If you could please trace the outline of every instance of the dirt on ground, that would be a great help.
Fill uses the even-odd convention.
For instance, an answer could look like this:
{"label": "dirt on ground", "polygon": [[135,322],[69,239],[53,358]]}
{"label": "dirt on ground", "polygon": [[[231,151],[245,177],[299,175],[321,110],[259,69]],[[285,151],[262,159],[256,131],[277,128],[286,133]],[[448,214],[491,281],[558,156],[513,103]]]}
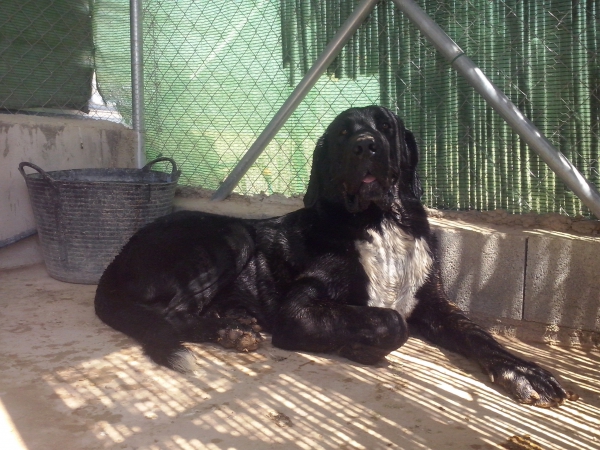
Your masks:
{"label": "dirt on ground", "polygon": [[100,323],[93,311],[94,286],[63,283],[48,277],[42,264],[27,268],[0,272],[0,440],[2,449],[58,450],[105,449],[370,449],[558,449],[591,450],[600,448],[600,354],[591,350],[530,345],[514,340],[503,340],[510,349],[535,361],[557,374],[566,387],[580,394],[580,400],[555,409],[540,409],[518,404],[497,389],[473,363],[414,338],[377,366],[361,366],[333,356],[285,351],[271,346],[268,336],[256,352],[238,352],[211,345],[192,346],[198,362],[195,375],[184,376],[152,364],[134,341]]}

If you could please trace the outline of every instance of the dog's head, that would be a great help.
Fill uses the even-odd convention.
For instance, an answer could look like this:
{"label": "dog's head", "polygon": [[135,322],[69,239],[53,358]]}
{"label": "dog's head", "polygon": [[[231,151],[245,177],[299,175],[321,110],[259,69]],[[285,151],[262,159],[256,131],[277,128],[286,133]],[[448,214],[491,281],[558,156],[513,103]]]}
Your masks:
{"label": "dog's head", "polygon": [[421,188],[416,169],[418,161],[418,149],[413,135],[396,115],[386,108],[378,106],[370,106],[362,108],[352,108],[345,111],[335,118],[318,142],[314,152],[312,169],[309,184],[304,200],[305,207],[314,206],[320,200],[343,204],[348,211],[354,213],[366,210],[372,204],[385,211],[390,210],[397,199],[408,196],[419,199],[421,195]]}

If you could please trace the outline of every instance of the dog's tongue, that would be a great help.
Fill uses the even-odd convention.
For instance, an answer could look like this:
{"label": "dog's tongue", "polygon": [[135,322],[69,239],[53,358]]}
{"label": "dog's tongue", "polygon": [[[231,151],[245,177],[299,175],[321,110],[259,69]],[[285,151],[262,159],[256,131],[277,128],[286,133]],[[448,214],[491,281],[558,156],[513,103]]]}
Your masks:
{"label": "dog's tongue", "polygon": [[371,183],[375,181],[376,179],[373,175],[369,174],[368,174],[362,179],[363,183]]}

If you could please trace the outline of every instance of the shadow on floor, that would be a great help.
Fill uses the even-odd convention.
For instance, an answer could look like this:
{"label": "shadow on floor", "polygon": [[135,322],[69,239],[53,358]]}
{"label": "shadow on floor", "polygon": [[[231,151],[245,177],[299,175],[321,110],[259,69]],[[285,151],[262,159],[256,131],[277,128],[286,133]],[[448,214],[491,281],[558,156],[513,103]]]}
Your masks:
{"label": "shadow on floor", "polygon": [[14,443],[15,448],[40,449],[236,449],[245,450],[271,448],[294,449],[495,449],[516,436],[532,448],[590,450],[600,448],[600,354],[579,349],[529,345],[516,341],[504,341],[514,351],[533,360],[557,374],[567,386],[580,394],[581,398],[558,409],[546,410],[519,405],[492,386],[477,366],[459,356],[443,352],[417,339],[411,339],[403,348],[389,356],[387,363],[374,367],[361,366],[333,357],[284,351],[271,346],[269,340],[255,353],[236,353],[208,345],[192,347],[199,361],[195,376],[183,376],[153,365],[134,342],[102,324],[93,314],[94,287],[62,283],[49,278],[41,265],[24,269],[0,272],[0,361],[3,375],[0,381],[0,441]]}

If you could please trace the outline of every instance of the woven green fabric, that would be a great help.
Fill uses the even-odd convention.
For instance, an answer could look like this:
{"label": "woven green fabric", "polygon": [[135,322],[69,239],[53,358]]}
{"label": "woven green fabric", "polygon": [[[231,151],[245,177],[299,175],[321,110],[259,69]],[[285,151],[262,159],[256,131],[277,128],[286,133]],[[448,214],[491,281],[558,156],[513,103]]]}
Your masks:
{"label": "woven green fabric", "polygon": [[[161,155],[174,157],[183,171],[179,183],[215,190],[224,180],[293,90],[290,84],[289,73],[281,64],[281,26],[278,0],[220,2],[183,0],[175,2],[148,0],[144,2],[144,68],[145,140],[148,159]],[[289,196],[304,193],[310,172],[310,165],[316,140],[336,114],[353,105],[376,101],[379,86],[376,76],[357,81],[323,77],[243,179],[235,191],[245,194],[260,193],[282,193]],[[124,36],[128,31],[128,0],[96,0],[94,21],[97,52],[97,78],[100,91],[106,101],[116,104],[126,123],[131,123],[129,40]]]}
{"label": "woven green fabric", "polygon": [[[426,202],[433,206],[452,209],[507,209],[513,212],[564,212],[570,214],[588,213],[578,200],[548,168],[435,51],[396,9],[392,2],[384,2],[378,6],[370,19],[345,48],[333,70],[338,77],[353,77],[376,73],[380,82],[380,103],[397,110],[420,139]],[[599,14],[598,2],[545,1],[539,2],[474,0],[465,2],[428,0],[419,3],[428,13],[539,128],[594,184],[600,181],[598,168],[600,107]],[[300,9],[296,0],[284,0],[286,23],[298,25],[284,28],[284,64],[306,68],[305,61],[314,59],[314,53],[330,39],[331,29],[338,27],[344,15],[357,2],[353,0],[304,2]],[[295,40],[298,44],[295,48],[289,43]]]}
{"label": "woven green fabric", "polygon": [[31,0],[27,1],[0,1],[0,109],[21,110],[33,108],[87,110],[92,88],[93,62],[93,44],[91,28],[91,0],[54,0],[50,1]]}
{"label": "woven green fabric", "polygon": [[[589,215],[586,208],[450,66],[390,1],[382,1],[239,185],[236,192],[247,194],[262,192],[292,195],[304,193],[315,142],[335,115],[348,107],[382,103],[398,112],[420,140],[422,158],[420,167],[428,206],[450,209],[505,209],[512,212],[558,212]],[[260,133],[354,7],[358,0],[274,0],[236,1],[180,0],[176,2],[146,0],[144,27],[146,141],[149,158],[161,154],[174,157],[184,168],[180,183],[215,189]],[[507,95],[592,182],[598,184],[600,102],[599,19],[598,2],[561,0],[539,2],[472,0],[466,2],[423,0],[419,3]],[[99,84],[106,99],[116,102],[126,118],[130,116],[127,39],[118,40],[112,29],[96,36]],[[118,9],[125,10],[128,0],[96,0],[96,30],[103,31]]]}

